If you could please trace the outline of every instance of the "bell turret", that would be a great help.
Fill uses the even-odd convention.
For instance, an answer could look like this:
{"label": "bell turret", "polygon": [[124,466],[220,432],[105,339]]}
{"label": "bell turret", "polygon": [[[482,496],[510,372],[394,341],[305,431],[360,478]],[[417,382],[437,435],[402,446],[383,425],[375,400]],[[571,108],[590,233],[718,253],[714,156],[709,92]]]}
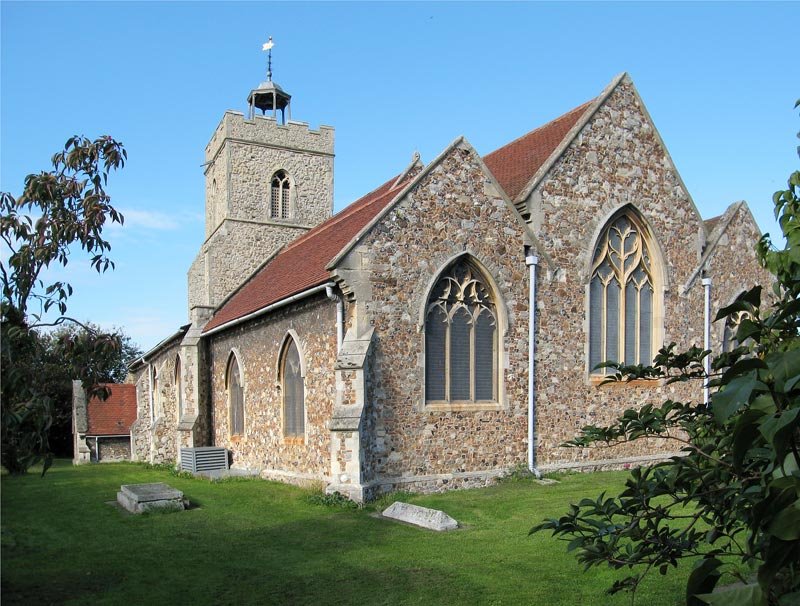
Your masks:
{"label": "bell turret", "polygon": [[281,117],[280,124],[286,124],[287,118],[291,121],[291,95],[286,92],[276,83],[272,81],[271,51],[274,45],[272,38],[270,36],[268,42],[263,45],[262,50],[268,51],[268,61],[267,80],[251,91],[248,97],[249,117],[252,120],[255,114],[256,107],[261,110],[263,115],[266,115],[267,111],[271,111],[273,118],[277,119],[277,113],[280,109]]}

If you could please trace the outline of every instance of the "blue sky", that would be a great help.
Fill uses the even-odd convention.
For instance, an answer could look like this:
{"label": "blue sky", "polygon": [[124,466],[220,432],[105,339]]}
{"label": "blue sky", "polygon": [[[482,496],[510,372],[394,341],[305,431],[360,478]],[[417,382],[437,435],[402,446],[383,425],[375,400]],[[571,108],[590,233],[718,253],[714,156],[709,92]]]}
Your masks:
{"label": "blue sky", "polygon": [[336,127],[335,206],[337,211],[405,167],[416,150],[427,163],[460,134],[483,155],[595,96],[621,71],[629,72],[704,218],[720,214],[731,202],[746,199],[763,231],[776,232],[770,196],[797,167],[797,62],[791,28],[800,15],[799,3],[473,3],[48,2],[0,2],[0,189],[19,195],[25,174],[48,168],[49,159],[72,134],[110,135],[125,143],[130,158],[125,169],[111,177],[109,191],[127,223],[108,229],[116,271],[96,277],[85,258],[75,253],[66,271],[49,272],[70,281],[76,290],[69,304],[70,315],[106,326],[120,326],[146,350],[186,321],[186,272],[204,239],[203,150],[225,109],[245,110],[248,91],[264,79],[266,58],[260,47],[270,34],[274,37],[274,79],[292,95],[293,119]]}

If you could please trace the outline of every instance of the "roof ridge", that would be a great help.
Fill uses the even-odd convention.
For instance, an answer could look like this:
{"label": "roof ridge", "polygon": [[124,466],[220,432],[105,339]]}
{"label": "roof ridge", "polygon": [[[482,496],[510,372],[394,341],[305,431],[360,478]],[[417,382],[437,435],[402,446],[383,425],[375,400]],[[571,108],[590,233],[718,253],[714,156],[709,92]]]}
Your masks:
{"label": "roof ridge", "polygon": [[592,103],[596,101],[598,97],[597,96],[589,100],[560,115],[507,143],[483,156],[484,160],[505,149],[554,124],[569,117],[580,110],[585,111]]}

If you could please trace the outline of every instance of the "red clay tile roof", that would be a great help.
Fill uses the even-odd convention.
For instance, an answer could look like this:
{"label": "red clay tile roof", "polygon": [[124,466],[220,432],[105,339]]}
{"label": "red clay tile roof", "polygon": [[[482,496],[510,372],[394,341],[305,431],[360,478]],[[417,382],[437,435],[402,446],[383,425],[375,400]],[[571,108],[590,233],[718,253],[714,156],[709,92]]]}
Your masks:
{"label": "red clay tile roof", "polygon": [[485,156],[483,160],[513,202],[540,168],[563,140],[566,135],[578,121],[595,99],[593,99]]}
{"label": "red clay tile roof", "polygon": [[137,419],[136,386],[132,384],[105,384],[111,391],[108,399],[102,401],[94,397],[90,399],[87,405],[88,428],[87,435],[95,436],[128,434],[132,423]]}
{"label": "red clay tile roof", "polygon": [[[384,209],[412,177],[407,176],[398,183],[395,177],[288,245],[225,302],[203,329],[204,333],[310,288],[323,284],[331,278],[326,266],[380,211]],[[484,157],[484,161],[512,200],[517,196],[585,112],[592,100]]]}
{"label": "red clay tile roof", "polygon": [[399,177],[395,176],[378,188],[355,202],[329,219],[289,244],[236,292],[216,313],[204,328],[205,332],[315,286],[323,284],[331,278],[325,267],[363,227],[379,213],[409,181],[410,176],[395,184]]}

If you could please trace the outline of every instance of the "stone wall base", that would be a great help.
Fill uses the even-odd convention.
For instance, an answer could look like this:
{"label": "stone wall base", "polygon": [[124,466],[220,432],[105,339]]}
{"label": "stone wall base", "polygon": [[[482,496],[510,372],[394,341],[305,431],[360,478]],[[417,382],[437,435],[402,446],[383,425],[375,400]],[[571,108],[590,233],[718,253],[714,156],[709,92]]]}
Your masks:
{"label": "stone wall base", "polygon": [[258,474],[262,479],[282,482],[306,488],[318,488],[327,484],[329,478],[323,476],[307,473],[296,472],[270,469],[262,469]]}
{"label": "stone wall base", "polygon": [[538,467],[539,471],[543,473],[576,471],[587,472],[613,470],[620,470],[650,465],[668,460],[672,457],[677,456],[683,456],[682,453],[664,453],[614,459],[593,460],[587,461],[563,462],[550,463],[542,465]]}

